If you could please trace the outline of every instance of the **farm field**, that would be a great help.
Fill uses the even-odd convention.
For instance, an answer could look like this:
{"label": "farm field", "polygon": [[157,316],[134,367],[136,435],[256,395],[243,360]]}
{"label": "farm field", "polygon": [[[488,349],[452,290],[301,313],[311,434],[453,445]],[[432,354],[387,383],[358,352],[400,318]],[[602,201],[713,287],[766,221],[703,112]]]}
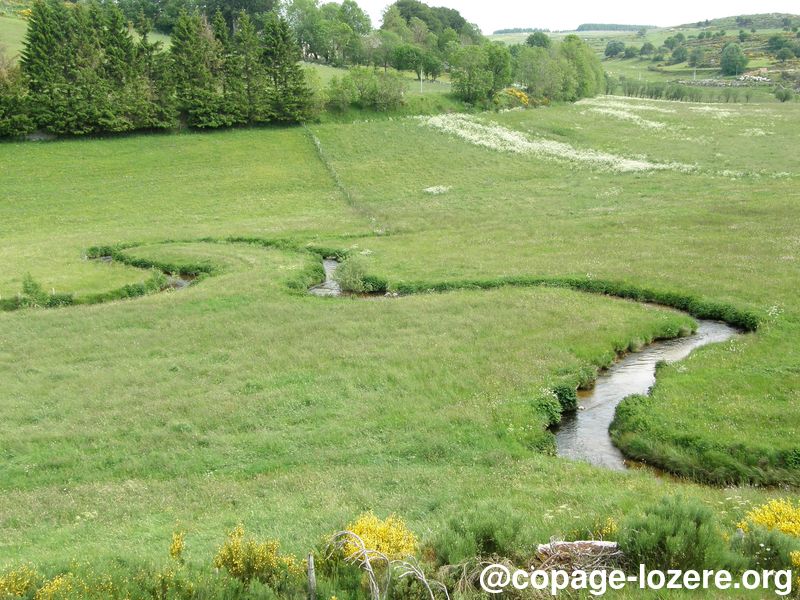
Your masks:
{"label": "farm field", "polygon": [[[82,258],[91,245],[137,244],[125,251],[137,259],[213,267],[215,274],[184,290],[99,305],[0,312],[1,445],[4,465],[0,483],[0,566],[23,560],[59,568],[76,559],[150,561],[163,557],[176,524],[188,531],[187,561],[206,564],[226,532],[238,523],[300,555],[364,510],[400,514],[422,538],[437,535],[453,516],[475,512],[525,515],[524,543],[531,546],[610,517],[619,518],[666,494],[680,493],[714,506],[732,528],[751,504],[784,494],[783,490],[705,485],[655,477],[648,470],[616,473],[554,457],[545,395],[554,384],[585,382],[617,352],[690,327],[688,316],[664,308],[565,289],[518,287],[416,294],[394,298],[313,298],[303,292],[319,275],[319,258],[303,248],[346,250],[395,289],[423,290],[441,283],[528,276],[605,280],[730,305],[760,318],[759,331],[698,351],[687,361],[662,369],[652,399],[627,401],[614,433],[624,450],[688,478],[730,485],[734,482],[797,484],[800,308],[796,298],[800,245],[796,144],[800,111],[797,104],[710,105],[602,98],[536,110],[238,131],[0,145],[0,298],[17,295],[27,273],[46,290],[88,295],[145,279],[141,269]],[[271,248],[225,238],[271,241]]]}

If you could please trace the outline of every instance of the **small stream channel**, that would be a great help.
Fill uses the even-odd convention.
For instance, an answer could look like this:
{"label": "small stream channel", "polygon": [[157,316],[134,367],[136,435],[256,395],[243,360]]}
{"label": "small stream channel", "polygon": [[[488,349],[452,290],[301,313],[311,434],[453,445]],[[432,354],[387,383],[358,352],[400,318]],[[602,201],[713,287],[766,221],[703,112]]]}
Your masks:
{"label": "small stream channel", "polygon": [[570,459],[587,461],[592,464],[615,470],[627,469],[625,457],[613,444],[608,430],[614,418],[617,405],[626,397],[634,394],[647,395],[655,382],[656,365],[660,362],[672,363],[684,359],[695,349],[709,344],[723,342],[737,335],[737,330],[721,322],[700,320],[698,330],[690,336],[654,342],[640,352],[628,354],[599,375],[592,389],[578,392],[579,411],[563,416],[562,422],[555,431],[558,455]]}
{"label": "small stream channel", "polygon": [[335,272],[339,265],[339,261],[332,259],[323,259],[323,266],[326,280],[322,283],[309,289],[309,293],[313,295],[322,297],[335,296],[340,296],[342,292],[340,285],[334,278]]}
{"label": "small stream channel", "polygon": [[[188,275],[177,273],[171,273],[164,271],[163,272],[167,279],[167,287],[176,290],[181,290],[188,287],[197,279],[197,275]],[[114,260],[112,256],[98,256],[100,257],[89,259],[96,261],[111,264]]]}

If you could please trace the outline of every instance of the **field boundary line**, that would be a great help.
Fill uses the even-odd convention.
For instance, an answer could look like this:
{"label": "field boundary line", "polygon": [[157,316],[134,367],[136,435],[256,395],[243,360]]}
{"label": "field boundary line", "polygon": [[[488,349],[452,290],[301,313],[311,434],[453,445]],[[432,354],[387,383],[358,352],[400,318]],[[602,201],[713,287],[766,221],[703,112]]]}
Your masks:
{"label": "field boundary line", "polygon": [[375,232],[382,233],[385,231],[385,227],[379,225],[378,219],[372,211],[365,205],[357,201],[348,187],[344,183],[322,145],[321,141],[311,129],[307,125],[303,124],[302,126],[307,136],[313,145],[317,156],[331,177],[336,188],[344,198],[347,204],[362,216],[367,217],[370,221],[370,225]]}

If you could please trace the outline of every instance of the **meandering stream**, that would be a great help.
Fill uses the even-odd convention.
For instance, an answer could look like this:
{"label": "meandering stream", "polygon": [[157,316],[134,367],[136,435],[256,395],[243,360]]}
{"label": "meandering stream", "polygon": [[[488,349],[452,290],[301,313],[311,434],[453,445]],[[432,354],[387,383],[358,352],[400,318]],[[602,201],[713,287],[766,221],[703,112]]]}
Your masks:
{"label": "meandering stream", "polygon": [[[609,432],[609,428],[614,418],[617,405],[626,397],[635,394],[648,394],[655,381],[656,366],[660,362],[672,363],[686,358],[694,349],[713,343],[723,342],[737,335],[738,331],[727,324],[715,321],[699,320],[699,326],[696,332],[686,337],[656,341],[639,352],[628,354],[599,375],[592,389],[578,392],[579,411],[564,415],[561,423],[555,431],[558,455],[570,459],[586,461],[595,465],[615,470],[627,469],[625,456],[613,445]],[[323,263],[325,274],[325,282],[309,289],[309,293],[319,296],[340,296],[342,291],[334,276],[339,263],[332,259],[325,259]]]}
{"label": "meandering stream", "polygon": [[616,470],[626,470],[625,458],[621,451],[613,445],[609,433],[609,428],[614,418],[617,405],[626,397],[635,394],[647,394],[655,382],[656,365],[660,362],[675,362],[686,358],[694,349],[713,343],[724,342],[737,334],[737,330],[721,322],[700,320],[697,332],[686,337],[654,342],[640,352],[628,354],[599,375],[592,389],[579,392],[578,402],[580,409],[573,414],[563,416],[562,422],[555,432],[558,455],[567,458],[586,461],[596,465]]}

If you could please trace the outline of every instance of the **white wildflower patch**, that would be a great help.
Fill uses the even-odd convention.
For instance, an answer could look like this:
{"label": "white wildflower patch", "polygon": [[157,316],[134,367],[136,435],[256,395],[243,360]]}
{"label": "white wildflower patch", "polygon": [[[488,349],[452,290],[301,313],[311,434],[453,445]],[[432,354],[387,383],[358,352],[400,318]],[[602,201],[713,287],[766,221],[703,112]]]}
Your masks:
{"label": "white wildflower patch", "polygon": [[689,110],[699,113],[702,113],[721,120],[737,115],[732,110],[724,109],[716,106],[704,105],[702,106],[690,106]]}
{"label": "white wildflower patch", "polygon": [[444,194],[448,192],[452,189],[451,186],[444,186],[440,185],[438,186],[434,186],[426,188],[422,191],[431,195],[440,195]]}
{"label": "white wildflower patch", "polygon": [[666,124],[661,122],[646,119],[628,110],[608,107],[593,107],[584,112],[589,112],[603,115],[631,122],[642,128],[653,129],[657,130],[666,128]]}
{"label": "white wildflower patch", "polygon": [[761,137],[771,135],[773,135],[773,133],[760,128],[752,128],[742,131],[741,135],[747,137]]}
{"label": "white wildflower patch", "polygon": [[421,118],[422,124],[458,137],[472,144],[497,151],[519,154],[529,154],[544,159],[581,163],[598,169],[622,172],[642,172],[658,170],[675,170],[685,172],[695,171],[696,167],[675,163],[656,163],[643,159],[629,158],[605,152],[588,149],[580,149],[563,142],[539,138],[531,139],[521,132],[509,129],[494,123],[486,124],[471,116],[460,114],[448,114]]}
{"label": "white wildflower patch", "polygon": [[612,187],[608,189],[597,193],[596,195],[596,199],[601,199],[614,198],[622,194],[622,188],[618,187]]}
{"label": "white wildflower patch", "polygon": [[593,106],[650,112],[654,112],[664,114],[675,114],[677,111],[673,108],[668,108],[661,106],[649,104],[645,104],[640,101],[632,102],[623,97],[606,96],[594,98],[582,99],[577,104],[582,105]]}

